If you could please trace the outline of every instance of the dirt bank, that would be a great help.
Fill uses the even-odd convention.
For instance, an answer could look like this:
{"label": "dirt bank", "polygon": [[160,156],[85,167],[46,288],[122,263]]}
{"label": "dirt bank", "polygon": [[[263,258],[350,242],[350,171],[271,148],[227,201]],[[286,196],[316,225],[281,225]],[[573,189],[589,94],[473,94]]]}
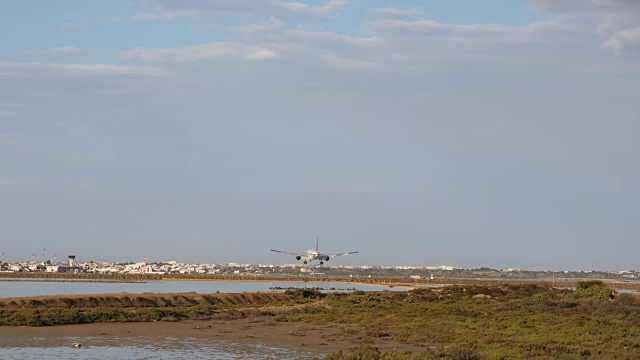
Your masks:
{"label": "dirt bank", "polygon": [[106,307],[133,308],[164,307],[187,307],[201,305],[215,305],[219,304],[230,305],[261,305],[292,300],[292,296],[286,293],[231,293],[209,294],[188,293],[170,294],[116,294],[94,295],[67,295],[9,298],[0,298],[0,308],[14,309],[28,307],[63,308],[83,308]]}

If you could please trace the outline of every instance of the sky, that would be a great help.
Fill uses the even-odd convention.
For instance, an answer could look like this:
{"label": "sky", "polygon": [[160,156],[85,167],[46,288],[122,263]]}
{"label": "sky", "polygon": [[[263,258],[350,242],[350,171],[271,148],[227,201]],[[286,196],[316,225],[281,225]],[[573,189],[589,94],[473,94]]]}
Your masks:
{"label": "sky", "polygon": [[393,1],[317,0],[23,0],[3,2],[0,20],[0,250],[7,261],[39,260],[76,254],[79,259],[114,261],[169,261],[209,263],[291,263],[295,260],[268,249],[304,252],[319,238],[321,253],[357,251],[361,253],[330,260],[332,265],[393,265],[516,268],[543,270],[607,270],[640,269],[640,0],[397,0]]}

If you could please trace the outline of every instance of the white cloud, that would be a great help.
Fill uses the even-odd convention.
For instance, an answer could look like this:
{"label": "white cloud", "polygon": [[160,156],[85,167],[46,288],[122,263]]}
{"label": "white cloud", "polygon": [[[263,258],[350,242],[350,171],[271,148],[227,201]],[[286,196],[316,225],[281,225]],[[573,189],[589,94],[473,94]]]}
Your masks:
{"label": "white cloud", "polygon": [[530,0],[530,7],[538,11],[580,15],[584,23],[590,24],[597,34],[610,38],[601,46],[617,51],[636,51],[638,48],[637,29],[640,25],[640,1],[636,0],[566,0],[562,1],[552,0]]}
{"label": "white cloud", "polygon": [[638,19],[640,18],[640,14],[635,15],[632,13],[611,13],[609,14],[605,14],[596,20],[597,25],[595,30],[597,34],[605,36],[611,36],[613,33],[634,27],[639,24]]}
{"label": "white cloud", "polygon": [[563,14],[550,20],[531,23],[523,26],[512,26],[497,24],[448,24],[433,20],[426,19],[416,20],[375,20],[366,25],[369,30],[375,33],[390,35],[396,33],[405,34],[412,34],[454,41],[460,43],[471,43],[487,45],[492,45],[498,43],[510,43],[529,42],[543,39],[545,34],[571,28],[570,17]]}
{"label": "white cloud", "polygon": [[237,36],[248,37],[252,37],[255,35],[259,35],[279,30],[285,28],[285,23],[278,19],[273,17],[271,17],[269,21],[264,23],[252,24],[243,25],[226,28],[219,26],[212,26],[214,29],[232,34]]}
{"label": "white cloud", "polygon": [[615,33],[611,38],[603,44],[603,47],[612,49],[616,51],[640,51],[640,27],[637,28],[629,29]]}
{"label": "white cloud", "polygon": [[530,0],[530,7],[535,10],[539,11],[552,12],[617,12],[640,11],[640,2],[636,0]]}
{"label": "white cloud", "polygon": [[46,50],[37,52],[44,55],[48,55],[77,56],[88,55],[92,53],[91,50],[74,47],[58,47],[56,48],[48,49]]}
{"label": "white cloud", "polygon": [[147,13],[141,12],[134,15],[132,20],[138,22],[142,22],[162,19],[163,20],[170,20],[185,19],[194,20],[206,18],[217,18],[229,15],[229,13],[222,11],[210,10],[196,9],[174,10],[164,10],[160,8],[153,12]]}
{"label": "white cloud", "polygon": [[293,13],[305,15],[318,16],[316,17],[325,16],[329,13],[335,12],[344,8],[347,4],[347,0],[330,0],[323,5],[316,7],[305,3],[293,2],[273,2]]}
{"label": "white cloud", "polygon": [[212,18],[234,14],[251,13],[251,8],[250,3],[254,2],[258,10],[264,1],[238,0],[204,0],[186,1],[164,0],[148,0],[143,3],[154,8],[152,12],[141,12],[133,16],[133,21],[146,21],[162,19],[165,20],[173,20],[182,18],[191,19]]}
{"label": "white cloud", "polygon": [[422,15],[422,12],[417,8],[414,7],[409,9],[405,10],[394,8],[378,8],[370,9],[369,11],[377,14],[389,17],[402,17],[407,18],[414,17]]}
{"label": "white cloud", "polygon": [[323,17],[345,8],[347,4],[347,0],[330,0],[319,6],[315,6],[299,2],[288,2],[273,0],[206,0],[184,1],[162,0],[149,0],[144,3],[156,7],[152,12],[140,12],[133,17],[133,21],[147,21],[160,19],[171,20],[182,18],[194,19],[211,18],[226,16],[235,16],[244,17],[251,15],[281,16],[291,14],[316,17]]}
{"label": "white cloud", "polygon": [[300,30],[287,30],[288,35],[295,38],[315,41],[319,42],[338,43],[346,43],[358,46],[377,46],[385,43],[385,40],[379,37],[357,37],[338,34],[334,32],[324,32]]}
{"label": "white cloud", "polygon": [[133,59],[148,62],[190,62],[220,59],[249,60],[262,60],[273,59],[279,57],[275,52],[265,47],[244,45],[231,43],[211,43],[201,45],[187,46],[175,48],[136,48],[121,53],[121,57],[125,59]]}
{"label": "white cloud", "polygon": [[114,75],[129,75],[158,76],[163,74],[162,70],[152,67],[130,66],[125,66],[109,64],[64,64],[27,62],[0,62],[0,76],[75,76],[84,77]]}
{"label": "white cloud", "polygon": [[271,50],[265,49],[256,48],[256,49],[251,51],[247,54],[244,57],[245,60],[267,60],[277,58],[278,56],[273,52]]}
{"label": "white cloud", "polygon": [[395,20],[379,20],[369,24],[370,27],[378,29],[406,30],[414,32],[426,32],[445,31],[459,33],[476,33],[480,32],[485,33],[503,33],[514,32],[517,28],[504,25],[495,24],[471,25],[454,25],[442,23],[434,20],[417,20],[413,21]]}

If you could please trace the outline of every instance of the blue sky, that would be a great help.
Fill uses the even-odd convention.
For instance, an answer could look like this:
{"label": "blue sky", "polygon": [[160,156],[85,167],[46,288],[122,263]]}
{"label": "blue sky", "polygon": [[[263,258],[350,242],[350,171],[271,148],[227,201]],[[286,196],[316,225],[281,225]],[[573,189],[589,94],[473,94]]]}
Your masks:
{"label": "blue sky", "polygon": [[0,249],[8,260],[26,260],[46,248],[49,257],[75,253],[82,259],[138,260],[146,255],[151,261],[279,263],[293,260],[267,250],[305,251],[320,236],[322,250],[329,252],[360,250],[359,255],[336,259],[337,264],[374,265],[456,265],[471,267],[590,270],[638,269],[640,207],[639,118],[640,60],[640,4],[634,0],[531,1],[309,1],[249,0],[32,1],[7,2],[0,13],[0,199]]}

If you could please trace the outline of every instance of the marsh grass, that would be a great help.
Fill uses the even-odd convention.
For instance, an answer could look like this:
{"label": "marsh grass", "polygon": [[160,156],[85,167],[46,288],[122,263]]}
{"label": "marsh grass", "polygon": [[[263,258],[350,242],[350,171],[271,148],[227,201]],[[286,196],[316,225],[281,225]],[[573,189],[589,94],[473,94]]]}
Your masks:
{"label": "marsh grass", "polygon": [[[330,294],[325,298],[332,306],[323,317],[327,320],[361,325],[364,333],[372,338],[385,333],[400,341],[418,345],[427,343],[452,344],[448,353],[428,351],[424,358],[454,358],[477,357],[483,359],[537,358],[542,359],[640,359],[640,302],[636,296],[624,294],[612,299],[613,293],[601,283],[593,283],[583,287],[589,291],[580,292],[580,286],[577,291],[558,290],[536,285],[490,287],[474,286],[445,288],[441,291],[425,289],[393,294],[378,293],[366,294]],[[372,358],[369,349],[355,357],[343,354],[335,359],[402,359],[411,357],[381,353]],[[309,320],[309,316],[299,316],[298,320]],[[450,353],[455,349],[461,350],[458,354]],[[314,322],[320,320],[311,315]]]}
{"label": "marsh grass", "polygon": [[326,360],[433,360],[437,359],[448,360],[480,360],[481,357],[469,350],[458,348],[446,348],[442,347],[434,349],[428,349],[421,353],[390,351],[382,351],[375,347],[370,345],[361,345],[356,351],[349,353],[339,351],[329,355],[324,358]]}

